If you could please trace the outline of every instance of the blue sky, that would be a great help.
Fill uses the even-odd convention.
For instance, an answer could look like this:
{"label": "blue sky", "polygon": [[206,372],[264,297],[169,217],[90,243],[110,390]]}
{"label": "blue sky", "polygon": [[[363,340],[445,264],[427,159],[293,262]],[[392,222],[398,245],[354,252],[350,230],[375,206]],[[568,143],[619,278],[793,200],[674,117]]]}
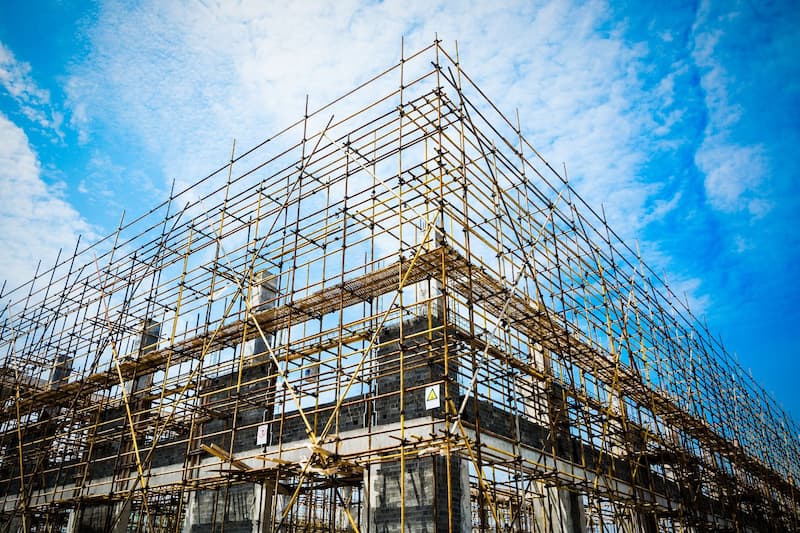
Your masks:
{"label": "blue sky", "polygon": [[186,185],[226,161],[233,137],[241,147],[252,145],[300,116],[306,93],[319,106],[397,60],[401,35],[410,50],[429,43],[437,32],[449,48],[458,39],[463,67],[509,116],[518,108],[526,136],[553,165],[565,163],[574,185],[592,205],[603,205],[611,225],[628,241],[638,240],[646,261],[669,280],[738,359],[795,418],[800,417],[797,262],[800,258],[800,166],[796,152],[800,142],[800,9],[793,2],[581,2],[561,1],[527,2],[339,1],[327,4],[312,2],[88,2],[84,1],[0,2],[0,247],[0,276],[15,285],[32,276],[38,260],[52,262],[60,246],[70,251],[78,235],[92,240],[113,230],[123,210],[137,215],[164,198],[173,179]]}

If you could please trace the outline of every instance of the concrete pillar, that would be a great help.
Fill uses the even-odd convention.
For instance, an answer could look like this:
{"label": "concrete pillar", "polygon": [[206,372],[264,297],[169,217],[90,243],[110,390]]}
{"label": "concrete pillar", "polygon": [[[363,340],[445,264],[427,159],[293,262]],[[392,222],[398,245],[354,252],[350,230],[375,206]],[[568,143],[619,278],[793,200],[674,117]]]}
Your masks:
{"label": "concrete pillar", "polygon": [[[194,533],[208,531],[214,525],[223,524],[225,532],[250,533],[266,533],[272,531],[273,516],[272,512],[275,496],[274,483],[243,483],[216,490],[195,491],[190,494],[183,526],[183,533]],[[253,285],[250,290],[250,304],[254,314],[274,306],[277,289],[274,275],[267,271],[259,271],[253,275]],[[264,339],[260,335],[243,346],[243,359],[246,366],[244,372],[256,372],[263,368],[266,375],[274,375],[274,367]],[[272,419],[273,398],[267,400],[264,413],[258,413],[259,419]],[[241,443],[237,438],[236,448],[240,443],[243,447],[250,448],[256,445],[255,439],[251,442]],[[275,385],[274,381],[267,384],[268,395],[274,395]],[[273,334],[265,331],[266,342],[272,342]]]}
{"label": "concrete pillar", "polygon": [[465,459],[461,461],[460,470],[460,487],[461,485],[460,504],[461,514],[460,521],[461,527],[460,531],[467,533],[472,532],[471,500],[471,496],[469,474],[468,461]]}
{"label": "concrete pillar", "polygon": [[72,533],[76,531],[77,513],[73,508],[68,511],[68,517],[66,525],[66,533]]}
{"label": "concrete pillar", "polygon": [[[272,515],[273,501],[275,496],[274,483],[254,484],[254,504],[252,514],[252,533],[269,533],[272,529]],[[254,286],[251,290],[251,306],[255,312],[274,306],[277,292],[277,287],[274,276],[269,271],[260,271],[254,277]],[[246,351],[250,351],[254,357],[252,364],[265,363],[269,368],[268,373],[272,374],[273,364],[268,352],[264,339],[259,336],[245,347]],[[268,406],[264,417],[271,419],[273,414]],[[272,333],[266,333],[268,343],[272,341]],[[274,383],[269,383],[270,389],[274,395]],[[270,407],[274,406],[274,398],[269,403]]]}
{"label": "concrete pillar", "polygon": [[439,279],[426,279],[414,284],[415,301],[419,302],[416,307],[416,314],[419,316],[428,316],[428,314],[436,319],[440,319],[442,314],[443,306],[441,299],[442,292],[441,287],[441,283]]}
{"label": "concrete pillar", "polygon": [[[254,314],[269,308],[274,307],[277,288],[276,282],[274,276],[268,271],[259,271],[253,275],[253,285],[250,290],[250,304]],[[259,355],[264,354],[263,358],[255,358],[255,360],[250,360],[248,364],[256,364],[263,362],[270,361],[265,342],[259,335],[254,340],[247,342],[244,347],[244,355],[246,360]],[[265,332],[268,341],[271,341],[272,333]]]}
{"label": "concrete pillar", "polygon": [[192,524],[197,523],[196,510],[196,503],[195,493],[191,493],[186,504],[185,508],[185,512],[183,525],[181,529],[182,533],[191,533]]}
{"label": "concrete pillar", "polygon": [[114,518],[119,517],[113,529],[113,533],[126,533],[131,513],[131,501],[120,503],[115,506],[114,514]]}
{"label": "concrete pillar", "polygon": [[63,353],[57,354],[48,380],[50,388],[57,388],[67,382],[72,369],[72,361],[70,357]]}
{"label": "concrete pillar", "polygon": [[365,473],[365,481],[368,523],[370,533],[401,533],[401,509],[405,510],[404,516],[405,532],[425,531],[430,533],[449,532],[471,532],[470,497],[467,460],[457,457],[450,457],[450,490],[448,494],[447,459],[441,456],[430,456],[406,460],[404,476],[405,488],[401,495],[401,465],[399,461],[374,464]]}
{"label": "concrete pillar", "polygon": [[[442,289],[441,280],[438,276],[434,278],[428,279],[413,284],[415,299],[418,303],[414,312],[419,316],[424,317],[429,315],[435,319],[441,320],[444,307],[442,300]],[[425,251],[429,251],[440,245],[442,241],[442,233],[438,228],[429,234],[428,240],[423,247]],[[415,226],[415,240],[418,244],[425,235],[426,228]]]}
{"label": "concrete pillar", "polygon": [[[136,394],[149,391],[153,383],[153,373],[149,372],[136,377],[130,382],[126,383],[132,412],[137,412],[149,409],[151,401],[136,399]],[[143,323],[143,329],[140,339],[139,351],[140,357],[156,349],[160,338],[160,324],[151,319],[146,319]],[[114,505],[114,513],[113,517],[117,521],[112,533],[126,533],[132,505],[130,500]],[[129,439],[125,439],[123,453],[130,453],[134,452],[133,444]],[[136,476],[138,472],[135,463],[129,467],[128,476]],[[134,413],[133,418],[134,425],[138,426],[144,415]],[[126,490],[132,482],[126,481],[118,485],[119,490]],[[131,456],[131,461],[136,461],[136,456]]]}
{"label": "concrete pillar", "polygon": [[272,510],[275,493],[274,484],[270,483],[261,483],[254,486],[255,495],[252,513],[253,520],[252,527],[252,533],[269,533],[272,529]]}
{"label": "concrete pillar", "polygon": [[[524,415],[530,420],[544,427],[550,426],[550,397],[547,383],[526,374],[519,374],[516,378],[517,395],[524,400]],[[539,372],[549,374],[549,358],[546,359],[540,343],[532,343],[528,364]]]}
{"label": "concrete pillar", "polygon": [[[131,501],[128,502],[92,505],[75,510],[70,517],[67,529],[68,533],[82,533],[103,532],[124,533],[127,529],[131,511]],[[139,375],[124,384],[132,414],[149,408],[149,401],[137,399],[137,394],[149,390],[153,381],[153,373]],[[160,338],[160,324],[149,318],[142,322],[138,353],[140,357],[156,349]],[[129,456],[132,464],[123,464],[117,474],[124,478],[135,478],[138,473],[135,463],[135,458],[132,454],[134,449],[131,441],[127,419],[122,426],[123,436],[120,453]],[[114,483],[115,490],[124,493],[133,482],[126,479]],[[134,425],[138,426],[143,415],[133,414]],[[113,416],[123,414],[121,410]],[[54,373],[58,370],[59,366],[55,366]],[[109,468],[108,476],[112,474]]]}
{"label": "concrete pillar", "polygon": [[536,523],[534,531],[542,531],[550,533],[583,533],[587,532],[584,506],[579,495],[575,493],[559,487],[542,487],[541,497],[533,500],[534,519]]}
{"label": "concrete pillar", "polygon": [[[517,379],[518,392],[524,399],[524,417],[545,429],[545,433],[553,440],[544,446],[554,446],[558,454],[565,453],[570,436],[569,423],[561,387],[555,383],[549,383],[522,373]],[[533,519],[536,524],[533,531],[545,531],[555,533],[582,533],[586,531],[585,509],[580,495],[563,488],[542,485],[533,500]],[[547,376],[552,376],[552,367],[550,354],[536,341],[530,343],[529,364],[537,371]],[[552,426],[554,433],[549,432]]]}

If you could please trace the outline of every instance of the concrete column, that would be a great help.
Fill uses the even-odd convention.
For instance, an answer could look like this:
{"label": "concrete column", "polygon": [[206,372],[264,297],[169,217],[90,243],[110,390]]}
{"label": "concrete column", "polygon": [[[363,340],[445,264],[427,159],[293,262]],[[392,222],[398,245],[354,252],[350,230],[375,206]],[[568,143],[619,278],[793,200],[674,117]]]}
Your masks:
{"label": "concrete column", "polygon": [[[196,533],[210,530],[214,525],[223,524],[225,532],[250,533],[267,533],[272,531],[273,516],[272,512],[275,496],[274,483],[246,483],[229,486],[228,491],[228,505],[225,505],[225,489],[197,491],[190,494],[183,526],[183,533]],[[250,289],[250,304],[254,314],[274,306],[277,291],[275,278],[269,271],[259,271],[253,275],[253,285]],[[274,368],[264,339],[259,336],[243,345],[244,372],[265,372],[267,376],[274,374]],[[267,401],[263,419],[272,419],[274,399]],[[272,382],[267,385],[268,395],[274,394],[275,384]],[[267,342],[271,342],[273,337],[272,333],[265,332]],[[255,440],[245,443],[248,448],[256,445]],[[250,415],[262,418],[262,413],[255,414],[251,410]],[[242,444],[237,437],[237,442],[234,447]]]}
{"label": "concrete column", "polygon": [[[427,279],[413,284],[414,289],[415,301],[419,303],[416,307],[415,312],[418,316],[425,317],[429,315],[435,319],[441,320],[444,307],[442,300],[442,293],[441,278],[435,278]],[[429,251],[440,245],[442,241],[442,232],[438,229],[431,231],[426,243],[423,245],[424,251]],[[426,228],[415,226],[415,240],[418,244],[425,235]]]}
{"label": "concrete column", "polygon": [[[399,461],[375,464],[365,473],[365,479],[368,523],[370,533],[401,533],[401,509],[404,509],[405,531],[414,532],[420,531],[435,532],[471,532],[470,497],[467,461],[458,457],[450,458],[450,491],[448,495],[447,459],[441,455],[414,459],[408,459],[405,463],[404,488],[404,500],[400,485],[401,465]],[[448,508],[452,507],[452,523]]]}
{"label": "concrete column", "polygon": [[[250,290],[250,302],[253,313],[257,313],[269,308],[274,307],[277,288],[274,276],[268,271],[259,271],[253,275],[253,285]],[[265,354],[263,358],[255,358],[255,360],[249,361],[249,364],[256,364],[262,362],[270,361],[264,340],[259,336],[253,340],[246,343],[244,347],[244,351],[245,359],[263,354]],[[265,332],[268,341],[270,342],[273,334]]]}
{"label": "concrete column", "polygon": [[192,525],[197,521],[196,514],[196,508],[197,502],[195,497],[195,493],[191,493],[186,504],[186,508],[184,520],[182,530],[181,528],[182,533],[191,533]]}
{"label": "concrete column", "polygon": [[[252,533],[267,533],[272,531],[272,515],[273,501],[275,496],[274,483],[254,484],[254,503],[252,515],[253,519]],[[277,288],[274,276],[269,271],[260,271],[254,277],[254,286],[251,290],[250,300],[254,313],[270,307],[274,307]],[[267,347],[263,339],[259,336],[245,347],[246,353],[250,351],[254,357],[253,364],[264,363],[268,365],[270,375],[273,368],[272,361],[268,354]],[[264,416],[271,419],[273,414],[268,407],[268,411]],[[272,342],[272,333],[266,333],[267,341]],[[270,390],[274,392],[274,383],[269,383]],[[274,404],[274,397],[272,402],[269,402],[271,408]]]}
{"label": "concrete column", "polygon": [[253,520],[252,529],[252,533],[268,533],[272,531],[272,512],[273,502],[275,494],[273,483],[262,483],[254,485],[255,496],[252,514]]}
{"label": "concrete column", "polygon": [[439,279],[427,279],[414,284],[415,301],[419,302],[416,309],[417,316],[428,316],[429,312],[434,319],[440,319],[442,314],[443,306],[441,299],[442,292],[441,287],[441,283]]}
{"label": "concrete column", "polygon": [[[555,446],[558,453],[563,453],[570,437],[569,423],[564,404],[561,387],[555,383],[549,384],[533,377],[523,374],[517,378],[519,394],[525,398],[524,417],[545,429],[545,433],[552,438],[552,442],[546,442],[545,446]],[[556,533],[582,533],[586,531],[585,509],[580,495],[562,488],[541,486],[533,501],[533,519],[536,524],[534,530]],[[537,342],[531,342],[531,351],[528,363],[536,370],[547,376],[552,376],[552,367],[549,353]],[[552,426],[554,433],[549,433]]]}
{"label": "concrete column", "polygon": [[460,461],[460,487],[461,489],[459,501],[460,505],[460,531],[466,533],[472,533],[471,500],[469,473],[469,461],[465,459]]}
{"label": "concrete column", "polygon": [[73,533],[77,531],[76,525],[77,521],[77,512],[73,509],[68,510],[68,518],[66,526],[66,533]]}
{"label": "concrete column", "polygon": [[[542,381],[526,374],[519,374],[516,378],[517,394],[524,399],[524,414],[526,418],[544,427],[550,426],[550,397],[548,393],[548,385]],[[546,359],[540,343],[531,343],[532,352],[527,363],[536,370],[543,373],[549,373],[549,358]]]}
{"label": "concrete column", "polygon": [[49,385],[52,388],[57,388],[67,382],[72,369],[72,360],[67,354],[59,353],[56,357],[50,374]]}
{"label": "concrete column", "polygon": [[131,512],[131,504],[130,501],[118,504],[116,504],[114,512],[114,518],[119,517],[113,530],[113,533],[126,533]]}
{"label": "concrete column", "polygon": [[[130,382],[126,383],[132,413],[150,408],[150,401],[143,401],[136,398],[137,393],[148,391],[152,386],[154,373],[150,372],[136,377]],[[143,323],[143,330],[140,338],[139,355],[144,355],[156,349],[160,338],[160,324],[151,319],[146,319]],[[119,517],[112,533],[126,533],[132,506],[129,500],[118,504],[113,507],[114,511],[113,518]],[[123,453],[130,453],[134,450],[133,443],[125,438]],[[138,474],[137,466],[131,465],[128,475],[133,476]],[[143,416],[134,414],[133,421],[136,427]],[[120,484],[119,489],[126,490],[131,482],[127,481]],[[137,460],[133,456],[132,461]]]}
{"label": "concrete column", "polygon": [[543,487],[542,497],[535,499],[533,503],[534,517],[536,524],[535,531],[543,531],[555,533],[586,533],[586,522],[584,506],[579,495],[562,488],[554,487]]}
{"label": "concrete column", "polygon": [[[73,512],[69,520],[67,531],[71,533],[82,533],[103,532],[124,533],[127,529],[131,511],[131,502],[123,503],[100,504],[83,507]],[[149,390],[153,381],[153,373],[149,372],[135,377],[131,380],[125,383],[126,393],[133,413],[149,408],[149,402],[137,399],[137,393]],[[146,319],[142,323],[138,354],[141,356],[156,349],[160,338],[160,324],[150,319]],[[124,436],[120,444],[122,454],[131,456],[131,462],[136,460],[131,454],[133,450],[133,444],[130,439],[128,421],[125,420],[121,429]],[[126,464],[116,473],[126,478],[137,475],[138,471],[135,464]],[[129,480],[114,482],[114,489],[121,492],[128,490]],[[138,425],[141,420],[142,415],[133,414],[134,425]],[[57,372],[61,366],[57,365],[52,375],[57,377]],[[112,416],[122,415],[124,411],[120,410]],[[116,519],[116,524],[112,529],[112,524]],[[109,469],[106,475],[113,474]]]}

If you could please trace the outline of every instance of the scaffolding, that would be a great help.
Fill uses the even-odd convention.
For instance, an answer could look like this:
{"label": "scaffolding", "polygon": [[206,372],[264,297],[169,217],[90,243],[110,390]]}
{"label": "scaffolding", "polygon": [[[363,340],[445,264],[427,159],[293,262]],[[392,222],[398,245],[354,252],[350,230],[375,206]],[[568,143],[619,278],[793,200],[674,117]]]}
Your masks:
{"label": "scaffolding", "polygon": [[229,163],[132,221],[123,216],[115,233],[90,245],[81,242],[23,286],[0,292],[0,531],[534,531],[799,531],[800,429],[724,349],[677,295],[535,149],[461,68],[458,58],[437,41],[388,68],[338,99],[314,111],[305,106],[302,119],[242,154],[233,147]]}

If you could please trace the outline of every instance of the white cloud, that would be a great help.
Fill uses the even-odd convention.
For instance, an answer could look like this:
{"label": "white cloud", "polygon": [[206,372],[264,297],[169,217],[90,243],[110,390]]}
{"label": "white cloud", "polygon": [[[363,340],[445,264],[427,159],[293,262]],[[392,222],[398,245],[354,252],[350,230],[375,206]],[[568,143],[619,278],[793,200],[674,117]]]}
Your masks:
{"label": "white cloud", "polygon": [[30,121],[55,134],[62,140],[61,125],[63,118],[60,113],[54,112],[50,104],[50,95],[48,91],[40,88],[31,77],[31,68],[29,64],[17,60],[12,52],[0,41],[0,84],[5,90],[18,104],[23,115]]}
{"label": "white cloud", "polygon": [[519,106],[527,137],[558,167],[565,161],[576,186],[591,203],[623,202],[610,213],[611,222],[634,232],[640,227],[644,206],[656,188],[642,185],[636,178],[653,145],[649,129],[655,120],[666,134],[670,123],[657,117],[661,105],[657,97],[643,98],[637,68],[646,50],[640,45],[626,43],[616,31],[598,33],[597,28],[610,23],[606,3],[541,2],[536,5],[476,2],[456,6],[425,1],[365,3],[352,0],[323,5],[313,2],[196,4],[149,2],[134,7],[114,2],[104,5],[91,36],[93,51],[70,79],[68,90],[73,109],[72,120],[88,133],[94,121],[132,132],[159,162],[167,181],[192,182],[226,160],[231,139],[238,138],[237,146],[247,148],[302,116],[305,94],[309,94],[312,109],[347,91],[399,58],[400,39],[404,34],[406,54],[430,43],[437,32],[451,51],[457,38],[464,68],[508,115]]}
{"label": "white cloud", "polygon": [[663,198],[655,201],[650,208],[642,221],[645,225],[651,222],[661,220],[669,213],[676,209],[683,196],[683,191],[678,190],[670,199]]}
{"label": "white cloud", "polygon": [[669,287],[676,300],[672,303],[679,309],[687,307],[691,310],[695,317],[703,317],[711,304],[711,297],[701,291],[702,280],[698,278],[680,277],[669,277],[668,282]]}
{"label": "white cloud", "polygon": [[763,150],[760,146],[738,146],[713,137],[706,137],[698,150],[695,161],[705,175],[704,183],[708,200],[715,209],[725,212],[748,212],[755,217],[761,217],[770,209],[770,203],[766,200],[755,196],[766,174]]}
{"label": "white cloud", "polygon": [[0,248],[3,252],[0,256],[0,277],[8,281],[7,288],[14,287],[31,278],[38,260],[42,260],[43,267],[49,268],[55,259],[58,249],[63,248],[68,252],[72,251],[78,235],[82,233],[93,239],[92,229],[73,207],[62,198],[61,188],[47,185],[40,177],[41,167],[36,155],[31,148],[24,132],[0,112],[0,137],[3,141],[0,145],[0,197],[3,201],[0,205]]}
{"label": "white cloud", "polygon": [[41,104],[49,102],[49,93],[37,87],[30,77],[31,68],[29,64],[17,61],[13,54],[4,44],[0,43],[0,82],[9,94],[17,100],[27,103]]}
{"label": "white cloud", "polygon": [[724,50],[723,41],[736,33],[736,24],[745,24],[734,6],[724,8],[724,12],[718,13],[709,1],[701,2],[692,30],[693,42],[692,58],[701,71],[701,81],[708,117],[703,139],[695,155],[695,163],[705,175],[705,191],[709,203],[714,209],[727,213],[745,213],[754,218],[763,217],[771,208],[771,203],[767,200],[768,192],[762,187],[768,174],[770,163],[763,147],[757,144],[740,143],[735,140],[735,131],[741,118],[742,110],[730,93],[737,84],[742,84],[743,80],[733,80],[723,64]]}

